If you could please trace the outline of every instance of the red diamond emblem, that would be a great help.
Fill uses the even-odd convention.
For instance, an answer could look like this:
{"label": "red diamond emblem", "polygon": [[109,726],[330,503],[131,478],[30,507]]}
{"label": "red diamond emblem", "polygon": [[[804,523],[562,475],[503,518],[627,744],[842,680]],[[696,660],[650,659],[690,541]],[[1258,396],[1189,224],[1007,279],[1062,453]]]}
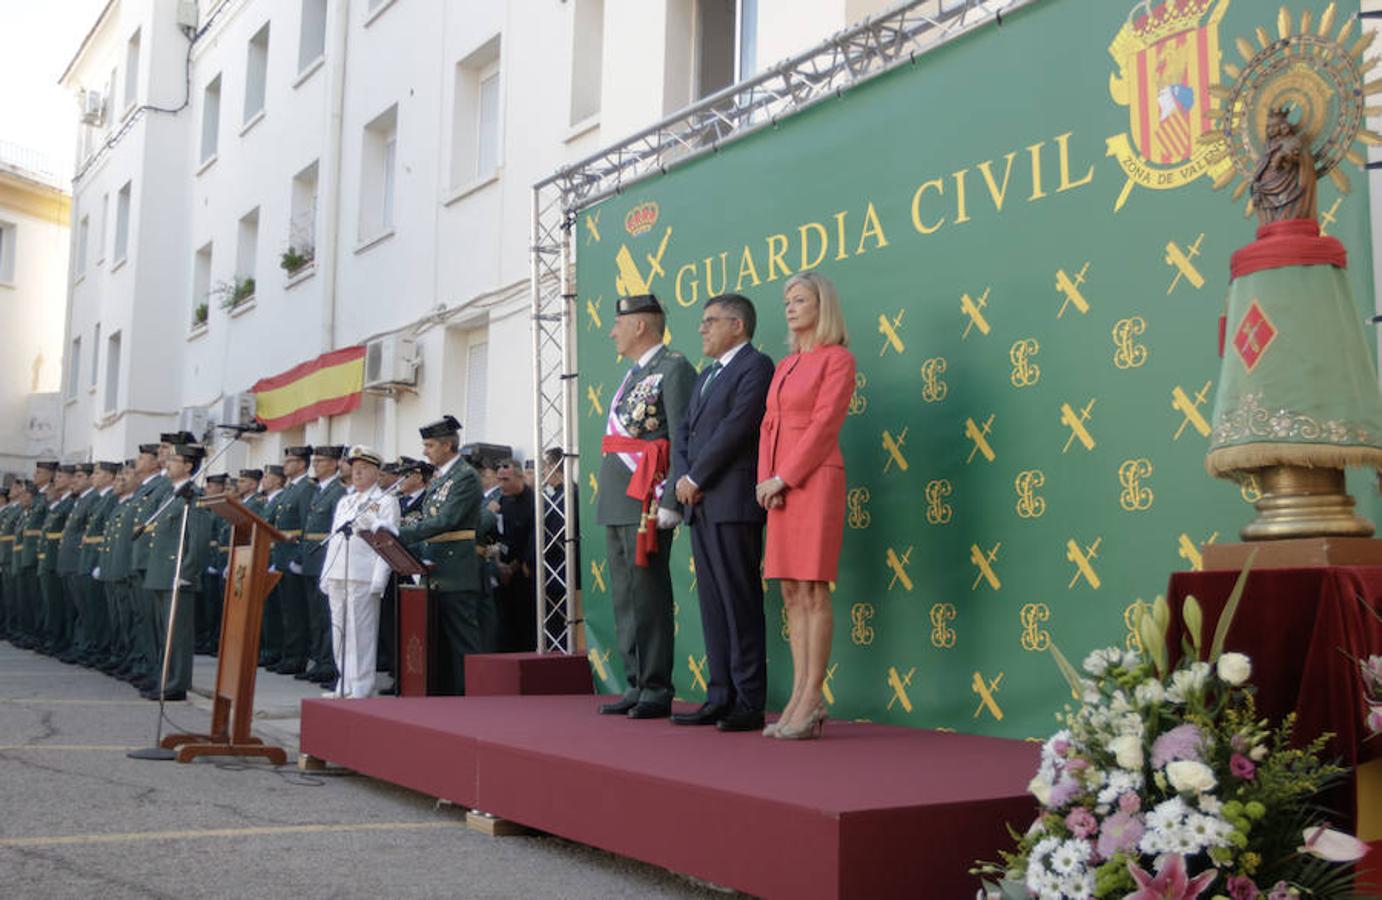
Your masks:
{"label": "red diamond emblem", "polygon": [[1248,371],[1252,371],[1277,335],[1277,331],[1261,308],[1257,300],[1254,300],[1234,333],[1233,344]]}

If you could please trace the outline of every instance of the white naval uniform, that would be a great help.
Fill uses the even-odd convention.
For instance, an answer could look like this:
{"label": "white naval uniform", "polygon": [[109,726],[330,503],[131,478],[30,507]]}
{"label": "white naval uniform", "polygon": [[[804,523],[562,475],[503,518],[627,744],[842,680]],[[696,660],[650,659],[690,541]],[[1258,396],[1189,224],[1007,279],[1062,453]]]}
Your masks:
{"label": "white naval uniform", "polygon": [[347,493],[337,503],[319,585],[329,599],[334,655],[340,665],[341,681],[335,688],[338,692],[343,683],[346,698],[370,697],[374,690],[380,598],[387,585],[391,570],[386,562],[361,538],[353,534],[348,538],[338,530],[362,512],[368,512],[375,520],[376,526],[397,533],[400,519],[399,505],[394,495],[388,494],[376,484],[367,493]]}

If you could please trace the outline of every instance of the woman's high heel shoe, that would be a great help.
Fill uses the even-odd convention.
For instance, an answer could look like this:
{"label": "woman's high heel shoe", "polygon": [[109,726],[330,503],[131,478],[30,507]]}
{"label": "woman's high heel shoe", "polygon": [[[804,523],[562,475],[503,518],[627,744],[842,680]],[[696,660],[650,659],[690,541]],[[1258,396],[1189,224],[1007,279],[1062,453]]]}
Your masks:
{"label": "woman's high heel shoe", "polygon": [[819,738],[823,733],[824,725],[828,718],[825,705],[822,701],[813,711],[805,723],[796,727],[780,723],[774,736],[778,739],[785,740],[807,740]]}
{"label": "woman's high heel shoe", "polygon": [[762,729],[762,737],[776,737],[780,725],[780,721],[774,721],[776,722],[769,723]]}

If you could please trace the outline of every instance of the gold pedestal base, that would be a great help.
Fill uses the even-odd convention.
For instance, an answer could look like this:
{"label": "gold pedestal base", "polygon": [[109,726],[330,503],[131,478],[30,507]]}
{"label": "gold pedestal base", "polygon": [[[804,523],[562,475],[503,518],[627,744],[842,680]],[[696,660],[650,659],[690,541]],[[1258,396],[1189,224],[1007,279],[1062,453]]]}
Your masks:
{"label": "gold pedestal base", "polygon": [[1263,496],[1255,505],[1258,512],[1257,519],[1243,528],[1239,534],[1245,541],[1262,541],[1314,537],[1369,537],[1376,531],[1372,523],[1354,514],[1355,500],[1347,494],[1343,469],[1279,465],[1258,470]]}
{"label": "gold pedestal base", "polygon": [[1382,566],[1382,540],[1356,537],[1317,537],[1312,538],[1230,543],[1210,543],[1201,546],[1203,569],[1208,570],[1241,570],[1246,564],[1249,556],[1253,554],[1253,570],[1285,568],[1312,568],[1342,566]]}

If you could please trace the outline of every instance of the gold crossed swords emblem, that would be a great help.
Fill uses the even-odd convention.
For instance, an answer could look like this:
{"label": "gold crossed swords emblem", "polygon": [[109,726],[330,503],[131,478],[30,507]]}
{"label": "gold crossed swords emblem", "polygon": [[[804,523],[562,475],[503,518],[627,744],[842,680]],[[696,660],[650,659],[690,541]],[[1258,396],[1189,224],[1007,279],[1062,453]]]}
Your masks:
{"label": "gold crossed swords emblem", "polygon": [[1079,440],[1086,450],[1093,450],[1097,443],[1086,426],[1096,402],[1096,398],[1092,398],[1077,414],[1069,403],[1062,403],[1060,409],[1060,422],[1069,428],[1071,432],[1062,450],[1063,454],[1069,450],[1075,440]]}
{"label": "gold crossed swords emblem", "polygon": [[1206,381],[1203,387],[1191,399],[1180,385],[1175,386],[1172,391],[1172,408],[1183,414],[1183,419],[1172,440],[1178,440],[1187,425],[1192,425],[1202,436],[1209,437],[1211,430],[1210,425],[1200,411],[1200,407],[1206,402],[1212,381]]}
{"label": "gold crossed swords emblem", "polygon": [[602,592],[607,592],[606,579],[607,561],[601,561],[591,560],[590,566],[592,577],[598,590]]}
{"label": "gold crossed swords emblem", "polygon": [[962,335],[962,340],[966,340],[972,328],[978,328],[981,334],[986,335],[990,333],[991,327],[981,311],[986,307],[991,288],[986,288],[982,294],[976,300],[967,293],[962,294],[960,306],[961,310],[967,317],[968,321]]}
{"label": "gold crossed swords emblem", "polygon": [[905,350],[905,345],[899,334],[906,309],[901,309],[895,318],[891,319],[885,314],[880,313],[878,319],[878,331],[884,338],[884,342],[880,350],[880,357],[884,356],[890,346],[897,354],[902,354]]}
{"label": "gold crossed swords emblem", "polygon": [[887,674],[887,682],[892,691],[892,696],[889,700],[886,709],[891,710],[895,703],[900,703],[904,710],[909,713],[913,711],[913,706],[906,689],[911,685],[912,679],[917,669],[913,667],[904,674],[899,674],[897,667],[889,666]]}
{"label": "gold crossed swords emblem", "polygon": [[972,544],[970,550],[970,560],[977,568],[978,572],[971,587],[972,592],[977,589],[981,581],[986,581],[994,591],[1001,590],[1001,582],[993,566],[1002,543],[998,542],[987,552],[983,551],[978,544]]}
{"label": "gold crossed swords emblem", "polygon": [[1004,676],[1002,671],[993,679],[988,682],[980,672],[976,671],[972,674],[971,690],[979,696],[980,701],[974,712],[972,717],[977,719],[985,709],[997,720],[1001,721],[1004,716],[1002,708],[997,702],[994,696],[998,691]]}
{"label": "gold crossed swords emblem", "polygon": [[[1186,533],[1181,533],[1178,537],[1178,555],[1185,559],[1190,565],[1193,571],[1203,571],[1203,560],[1201,551]],[[1208,544],[1214,543],[1218,536],[1218,531],[1211,534],[1203,543]]]}
{"label": "gold crossed swords emblem", "polygon": [[1102,538],[1098,537],[1092,544],[1083,547],[1073,539],[1067,539],[1067,559],[1076,566],[1076,571],[1068,585],[1068,589],[1073,589],[1076,583],[1083,577],[1093,590],[1098,590],[1102,584],[1091,562],[1098,557],[1098,551]]}
{"label": "gold crossed swords emblem", "polygon": [[699,660],[693,655],[688,655],[688,667],[691,673],[694,686],[704,693],[708,691],[708,686],[707,659],[703,655]]}
{"label": "gold crossed swords emblem", "polygon": [[822,694],[827,703],[830,705],[835,705],[835,696],[831,685],[838,668],[838,663],[829,665],[822,683]]}
{"label": "gold crossed swords emblem", "polygon": [[1321,212],[1320,217],[1320,232],[1322,236],[1327,234],[1327,229],[1336,223],[1338,210],[1344,199],[1341,197],[1336,199],[1328,211]]}
{"label": "gold crossed swords emblem", "polygon": [[977,424],[973,418],[967,418],[965,424],[965,434],[971,441],[973,445],[965,463],[972,463],[976,453],[982,454],[989,463],[994,462],[996,456],[987,438],[990,433],[996,415],[991,413],[982,425]]}
{"label": "gold crossed swords emblem", "polygon": [[627,246],[622,246],[616,254],[616,264],[618,271],[616,278],[616,288],[621,296],[630,296],[647,293],[654,278],[667,276],[662,264],[673,229],[669,225],[664,233],[656,253],[644,254],[649,266],[649,272],[645,279]]}
{"label": "gold crossed swords emblem", "polygon": [[586,396],[591,405],[593,414],[600,416],[604,416],[603,397],[604,384],[597,385],[587,385]]}
{"label": "gold crossed swords emblem", "polygon": [[607,664],[612,651],[606,650],[602,652],[592,647],[587,651],[587,657],[596,671],[599,677],[602,681],[610,679]]}
{"label": "gold crossed swords emblem", "polygon": [[886,552],[886,561],[889,569],[894,573],[888,587],[889,591],[900,581],[907,591],[913,590],[913,584],[906,570],[913,547],[909,546],[904,553],[899,556],[893,548],[889,547]]}
{"label": "gold crossed swords emblem", "polygon": [[584,223],[587,233],[586,243],[588,245],[593,242],[601,242],[601,236],[599,230],[599,221],[602,210],[595,210],[585,216]]}
{"label": "gold crossed swords emblem", "polygon": [[887,430],[882,431],[882,445],[889,455],[884,467],[884,473],[888,472],[895,462],[901,471],[907,471],[908,465],[906,458],[902,452],[902,448],[905,444],[908,428],[904,427],[900,433],[895,437]]}
{"label": "gold crossed swords emblem", "polygon": [[1090,263],[1086,262],[1073,279],[1062,269],[1058,269],[1056,276],[1056,288],[1063,295],[1064,300],[1057,315],[1058,319],[1062,317],[1068,306],[1072,305],[1082,314],[1087,314],[1089,310],[1088,302],[1079,289],[1084,284]]}
{"label": "gold crossed swords emblem", "polygon": [[603,297],[597,297],[586,299],[586,311],[593,327],[598,330],[603,328],[602,321],[599,311]]}
{"label": "gold crossed swords emblem", "polygon": [[1183,279],[1188,281],[1197,289],[1204,287],[1205,279],[1191,261],[1200,254],[1200,247],[1205,235],[1201,232],[1193,243],[1183,250],[1175,241],[1169,241],[1166,245],[1165,262],[1176,270],[1176,274],[1167,291],[1168,297]]}

